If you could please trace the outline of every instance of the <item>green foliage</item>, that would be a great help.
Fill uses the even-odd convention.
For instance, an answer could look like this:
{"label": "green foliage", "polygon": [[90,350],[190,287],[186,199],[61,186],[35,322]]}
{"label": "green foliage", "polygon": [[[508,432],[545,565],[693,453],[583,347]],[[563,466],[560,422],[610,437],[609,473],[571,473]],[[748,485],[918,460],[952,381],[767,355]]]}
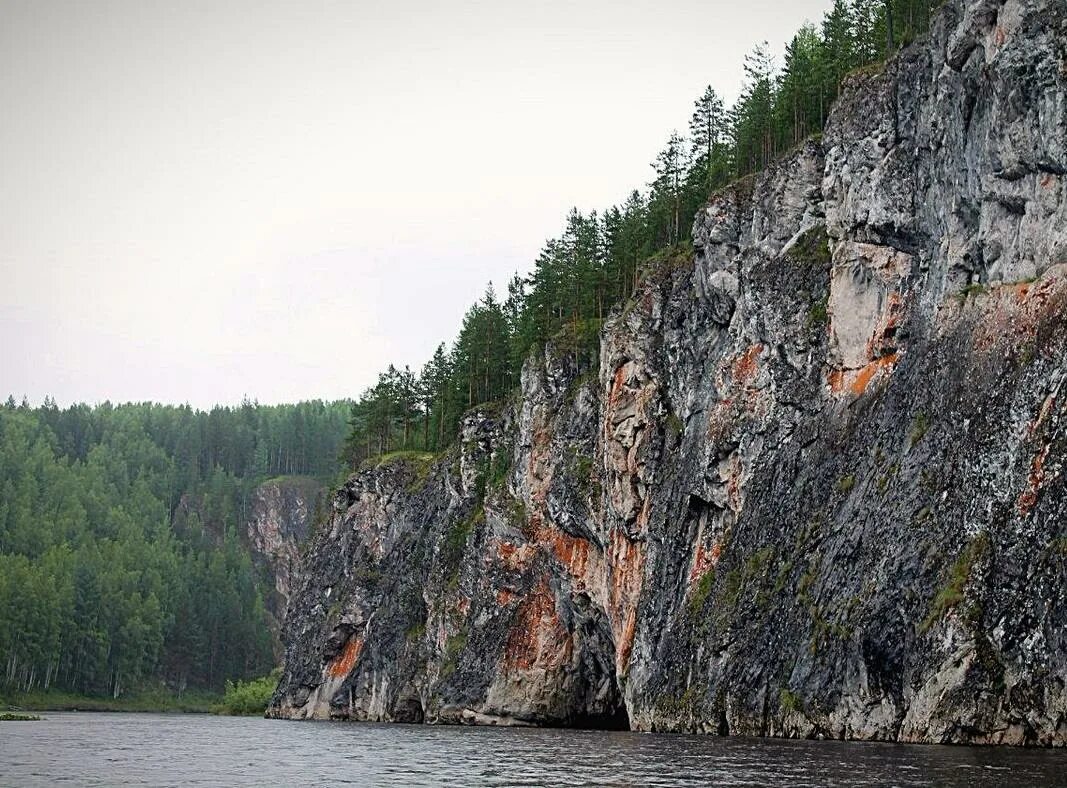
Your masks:
{"label": "green foliage", "polygon": [[276,669],[268,675],[247,681],[226,682],[225,693],[221,702],[212,709],[213,713],[234,716],[261,716],[265,713],[281,675],[281,669]]}
{"label": "green foliage", "polygon": [[828,269],[831,263],[831,255],[828,235],[824,224],[819,224],[810,228],[798,237],[796,241],[789,249],[787,256],[795,262],[814,268]]}
{"label": "green foliage", "polygon": [[416,492],[424,486],[429,477],[438,455],[428,452],[406,450],[408,451],[395,451],[375,457],[369,457],[360,464],[359,469],[365,471],[381,468],[397,463],[403,463],[409,466],[412,472],[412,479],[407,488],[409,492]]}
{"label": "green foliage", "polygon": [[363,470],[378,468],[395,463],[402,462],[410,463],[421,470],[433,462],[437,456],[433,453],[407,450],[408,451],[396,451],[370,458],[359,466]]}
{"label": "green foliage", "polygon": [[179,694],[164,687],[154,686],[128,692],[117,698],[94,696],[52,688],[48,690],[37,689],[30,692],[17,692],[0,699],[0,705],[38,711],[91,711],[114,712],[162,712],[207,713],[219,702],[220,693],[203,690],[187,690]]}
{"label": "green foliage", "polygon": [[909,446],[913,447],[921,441],[926,434],[929,428],[929,420],[925,413],[918,413],[914,419],[909,434]]}
{"label": "green foliage", "polygon": [[936,593],[932,601],[929,613],[920,625],[920,632],[926,632],[949,611],[961,603],[965,599],[964,591],[976,564],[989,553],[991,547],[988,533],[984,531],[969,542],[950,569],[945,585]]}
{"label": "green foliage", "polygon": [[698,709],[701,699],[701,694],[698,686],[694,684],[687,687],[681,695],[674,696],[665,694],[660,694],[656,702],[656,708],[661,716],[690,717],[698,713]]}
{"label": "green foliage", "polygon": [[484,521],[485,516],[483,507],[478,506],[469,517],[456,521],[448,531],[441,547],[440,561],[442,566],[449,576],[448,583],[448,589],[453,590],[458,587],[460,566],[470,535],[478,524]]}
{"label": "green foliage", "polygon": [[590,493],[593,488],[595,459],[580,446],[573,445],[567,448],[569,474],[575,481],[584,494]]}
{"label": "green foliage", "polygon": [[847,494],[851,492],[854,487],[856,482],[856,478],[854,474],[848,474],[838,479],[835,485],[837,491],[843,494]]}
{"label": "green foliage", "polygon": [[961,300],[965,300],[970,297],[983,294],[989,291],[989,287],[985,284],[981,283],[971,283],[960,290],[959,296]]}
{"label": "green foliage", "polygon": [[460,655],[466,647],[469,639],[468,633],[463,630],[447,638],[445,646],[445,654],[442,662],[441,673],[442,679],[452,674],[458,666],[458,660]]}
{"label": "green foliage", "polygon": [[789,713],[797,713],[803,711],[803,706],[802,699],[794,692],[786,688],[782,688],[779,693],[779,701],[782,711]]}
{"label": "green foliage", "polygon": [[494,453],[490,464],[488,476],[488,483],[489,487],[495,489],[500,487],[505,483],[508,473],[511,468],[511,446],[496,449]]}
{"label": "green foliage", "polygon": [[741,570],[736,568],[731,570],[724,575],[721,593],[719,599],[720,604],[724,613],[732,612],[737,605],[742,588],[744,578]]}
{"label": "green foliage", "polygon": [[57,407],[48,400],[38,409],[0,407],[0,665],[0,690],[22,693],[53,689],[77,695],[124,697],[164,681],[183,693],[187,687],[219,691],[225,680],[263,673],[273,661],[263,586],[237,531],[247,519],[256,485],[279,474],[335,472],[348,403],[261,407],[248,402],[237,408],[216,408],[210,411],[146,404]]}
{"label": "green foliage", "polygon": [[1067,536],[1054,539],[1051,544],[1050,547],[1052,553],[1061,557],[1067,559]]}
{"label": "green foliage", "polygon": [[715,578],[715,574],[714,569],[709,569],[701,576],[692,592],[688,603],[690,613],[695,615],[702,611],[714,586]]}
{"label": "green foliage", "polygon": [[828,322],[828,304],[827,300],[823,299],[813,303],[809,309],[807,317],[807,323],[809,328],[817,328],[825,326]]}
{"label": "green foliage", "polygon": [[516,497],[512,497],[508,511],[509,519],[513,526],[520,530],[524,529],[527,523],[527,513],[523,501]]}

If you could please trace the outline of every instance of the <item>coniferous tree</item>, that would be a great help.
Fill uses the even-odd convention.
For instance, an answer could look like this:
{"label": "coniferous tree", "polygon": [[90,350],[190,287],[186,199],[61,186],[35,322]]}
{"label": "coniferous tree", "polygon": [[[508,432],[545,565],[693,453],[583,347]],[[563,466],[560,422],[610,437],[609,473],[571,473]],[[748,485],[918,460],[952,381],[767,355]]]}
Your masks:
{"label": "coniferous tree", "polygon": [[651,210],[660,217],[664,227],[664,238],[666,246],[674,246],[681,238],[681,212],[683,197],[683,187],[689,163],[685,139],[674,131],[652,165],[656,173],[656,177],[652,184]]}

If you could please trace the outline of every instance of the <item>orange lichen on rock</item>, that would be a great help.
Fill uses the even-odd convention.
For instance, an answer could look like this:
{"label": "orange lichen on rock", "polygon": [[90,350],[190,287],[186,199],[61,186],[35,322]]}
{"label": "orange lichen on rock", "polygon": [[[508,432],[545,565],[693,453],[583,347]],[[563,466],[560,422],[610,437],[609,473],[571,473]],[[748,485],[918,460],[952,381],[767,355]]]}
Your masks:
{"label": "orange lichen on rock", "polygon": [[614,405],[618,395],[622,390],[626,377],[626,365],[620,365],[615,371],[613,375],[611,388],[609,393],[608,404],[609,409]]}
{"label": "orange lichen on rock", "polygon": [[832,392],[836,394],[843,391],[845,383],[845,371],[840,369],[831,369],[828,374],[827,381]]}
{"label": "orange lichen on rock", "polygon": [[[590,544],[586,539],[569,534],[551,523],[547,523],[539,511],[530,514],[528,535],[533,543],[553,556],[577,582],[577,588],[584,588],[589,567],[590,551]],[[522,565],[526,564],[537,548],[525,545],[515,553],[521,558]]]}
{"label": "orange lichen on rock", "polygon": [[1037,340],[1043,326],[1048,326],[1050,321],[1059,321],[1067,302],[1067,266],[1060,265],[1051,267],[1039,280],[998,285],[985,292],[980,292],[956,304],[950,315],[957,316],[974,309],[981,310],[982,318],[974,330],[974,347],[981,352],[1004,353],[1006,348],[1019,348]]}
{"label": "orange lichen on rock", "polygon": [[358,660],[364,644],[363,639],[356,637],[352,637],[346,643],[341,653],[330,662],[327,667],[327,675],[333,678],[342,678],[349,674]]}
{"label": "orange lichen on rock", "polygon": [[905,301],[899,292],[892,291],[887,294],[886,307],[882,313],[871,337],[866,344],[867,357],[871,359],[887,356],[896,352],[898,345],[896,338],[896,333],[904,314]]}
{"label": "orange lichen on rock", "polygon": [[566,567],[573,577],[583,577],[587,568],[589,553],[589,543],[584,539],[572,536],[558,529],[552,529],[548,542],[554,555],[561,564]]}
{"label": "orange lichen on rock", "polygon": [[618,671],[622,676],[626,673],[633,644],[636,622],[636,611],[642,582],[645,559],[644,542],[632,542],[620,529],[612,532],[610,548],[612,557],[610,562],[611,570],[609,590],[608,609],[616,642],[616,662]]}
{"label": "orange lichen on rock", "polygon": [[570,660],[572,646],[570,638],[559,619],[554,598],[544,577],[542,577],[535,588],[524,598],[515,614],[514,622],[509,632],[504,653],[504,668],[508,671],[526,671],[536,666],[542,669],[556,669]]}
{"label": "orange lichen on rock", "polygon": [[510,570],[519,571],[525,568],[536,551],[532,546],[524,544],[520,548],[508,541],[497,541],[495,552],[501,564]]}
{"label": "orange lichen on rock", "polygon": [[696,552],[687,583],[691,586],[698,581],[710,570],[717,564],[722,551],[722,544],[721,540],[717,540],[711,545],[710,549],[706,549],[702,541],[698,543]]}
{"label": "orange lichen on rock", "polygon": [[851,394],[858,396],[864,394],[876,377],[891,374],[899,359],[899,354],[895,352],[876,359],[857,370],[850,370],[832,369],[828,372],[827,381],[830,391],[838,395],[847,389]]}
{"label": "orange lichen on rock", "polygon": [[897,362],[899,356],[895,353],[879,358],[873,361],[860,370],[850,388],[853,394],[859,395],[865,392],[873,378],[880,372],[887,370],[890,372]]}
{"label": "orange lichen on rock", "polygon": [[628,672],[628,666],[635,638],[636,622],[636,607],[627,613],[621,627],[621,631],[617,636],[617,650],[616,659],[617,669],[621,676]]}
{"label": "orange lichen on rock", "polygon": [[511,604],[516,598],[516,594],[508,589],[499,589],[497,592],[496,599],[499,606],[505,607]]}
{"label": "orange lichen on rock", "polygon": [[1047,444],[1033,459],[1029,475],[1027,488],[1020,496],[1018,500],[1018,510],[1023,516],[1027,516],[1033,509],[1037,502],[1040,490],[1046,481],[1045,463],[1049,454],[1051,446]]}
{"label": "orange lichen on rock", "polygon": [[763,345],[757,343],[747,348],[745,352],[734,361],[731,367],[731,375],[735,383],[742,384],[750,382],[755,376],[758,371],[758,359],[763,349]]}
{"label": "orange lichen on rock", "polygon": [[1028,436],[1033,437],[1042,426],[1055,406],[1057,400],[1056,396],[1050,394],[1044,401],[1035,420],[1028,425]]}

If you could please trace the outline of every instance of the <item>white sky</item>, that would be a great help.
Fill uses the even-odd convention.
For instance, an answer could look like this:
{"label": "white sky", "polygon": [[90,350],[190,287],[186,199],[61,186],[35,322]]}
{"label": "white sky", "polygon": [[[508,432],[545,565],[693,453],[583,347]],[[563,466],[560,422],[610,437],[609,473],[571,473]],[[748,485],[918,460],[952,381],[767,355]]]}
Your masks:
{"label": "white sky", "polygon": [[693,101],[710,82],[730,101],[740,88],[742,57],[761,39],[780,49],[804,19],[818,21],[831,0],[664,1],[612,0],[318,2],[0,0],[0,395],[54,396],[59,402],[153,400],[208,406],[249,396],[264,403],[355,396],[390,362],[418,368],[441,340],[451,340],[467,307],[492,279],[500,292],[514,271],[526,272],[545,239],[559,232],[567,208],[603,209],[650,180],[650,163],[673,127],[685,132]]}

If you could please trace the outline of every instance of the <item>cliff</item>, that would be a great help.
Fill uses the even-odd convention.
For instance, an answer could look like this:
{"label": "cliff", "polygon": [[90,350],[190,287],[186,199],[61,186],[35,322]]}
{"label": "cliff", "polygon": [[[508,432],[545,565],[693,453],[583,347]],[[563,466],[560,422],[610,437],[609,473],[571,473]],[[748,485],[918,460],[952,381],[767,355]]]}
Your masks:
{"label": "cliff", "polygon": [[322,483],[310,477],[290,476],[271,479],[257,486],[252,492],[250,513],[245,526],[245,533],[252,560],[268,582],[267,608],[274,622],[273,632],[279,633],[286,613],[294,576],[298,568],[302,548],[312,531],[317,508],[325,494]]}
{"label": "cliff", "polygon": [[765,172],[716,195],[695,219],[693,252],[661,261],[602,331],[599,370],[580,370],[562,339],[527,363],[514,401],[466,417],[459,446],[443,457],[395,456],[351,477],[336,496],[290,601],[285,671],[269,713],[276,717],[626,727],[635,729],[936,742],[1067,745],[1067,410],[1062,383],[1067,375],[1067,14],[1062,0],[948,0],[926,36],[885,65],[850,77],[820,141],[810,141]]}

